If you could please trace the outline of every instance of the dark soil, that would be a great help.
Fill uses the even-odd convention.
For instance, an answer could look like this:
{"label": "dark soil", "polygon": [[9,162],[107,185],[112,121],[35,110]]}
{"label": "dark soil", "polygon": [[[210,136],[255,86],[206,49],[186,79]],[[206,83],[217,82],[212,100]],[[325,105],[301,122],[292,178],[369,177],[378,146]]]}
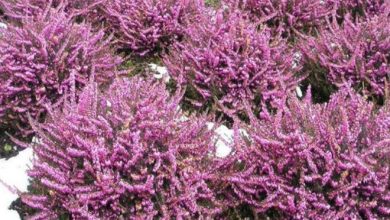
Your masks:
{"label": "dark soil", "polygon": [[12,202],[9,208],[9,209],[17,211],[21,219],[22,220],[24,220],[26,216],[28,216],[32,214],[34,212],[29,207],[22,202],[20,198],[18,198],[18,199]]}

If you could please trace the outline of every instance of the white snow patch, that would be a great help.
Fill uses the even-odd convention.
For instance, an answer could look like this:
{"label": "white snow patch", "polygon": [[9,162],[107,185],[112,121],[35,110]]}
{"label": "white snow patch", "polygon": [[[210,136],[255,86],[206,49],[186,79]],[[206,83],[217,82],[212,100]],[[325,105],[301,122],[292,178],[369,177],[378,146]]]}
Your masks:
{"label": "white snow patch", "polygon": [[7,28],[7,24],[0,22],[0,28],[8,29]]}
{"label": "white snow patch", "polygon": [[294,69],[298,67],[299,63],[300,63],[302,58],[302,54],[299,52],[297,52],[293,54],[293,59],[292,68]]}
{"label": "white snow patch", "polygon": [[[228,145],[233,144],[234,129],[230,129],[223,125],[221,125],[221,126],[215,129],[217,141],[216,142],[216,156],[219,157],[223,158],[228,156],[228,155],[232,153],[232,148]],[[238,129],[239,135],[247,137],[251,142],[251,140],[248,133],[243,129]],[[212,129],[212,128],[215,124],[211,122],[209,122],[208,124],[207,122],[208,129]]]}
{"label": "white snow patch", "polygon": [[[20,151],[18,155],[7,160],[2,158],[0,161],[0,180],[10,187],[18,190],[22,192],[27,191],[27,187],[29,183],[29,179],[27,175],[27,169],[32,165],[33,152],[31,148],[29,148],[22,151]],[[17,212],[13,210],[9,210],[9,207],[13,201],[17,199],[18,195],[8,190],[10,189],[0,182],[0,213],[1,219],[14,220],[20,220],[19,216]]]}
{"label": "white snow patch", "polygon": [[296,88],[296,93],[299,98],[302,98],[303,94],[301,89],[298,85]]}
{"label": "white snow patch", "polygon": [[168,83],[170,81],[170,77],[167,68],[163,66],[159,66],[153,63],[151,63],[150,65],[149,63],[149,68],[153,71],[155,72],[154,77],[158,79],[163,79],[165,83]]}
{"label": "white snow patch", "polygon": [[[230,146],[227,146],[233,142],[233,138],[234,132],[232,129],[230,129],[223,125],[222,125],[215,130],[215,131],[217,135],[216,148],[216,156],[219,157],[223,157],[221,158],[228,156],[231,152],[232,150]],[[210,130],[214,125],[214,123],[208,123],[207,125]]]}

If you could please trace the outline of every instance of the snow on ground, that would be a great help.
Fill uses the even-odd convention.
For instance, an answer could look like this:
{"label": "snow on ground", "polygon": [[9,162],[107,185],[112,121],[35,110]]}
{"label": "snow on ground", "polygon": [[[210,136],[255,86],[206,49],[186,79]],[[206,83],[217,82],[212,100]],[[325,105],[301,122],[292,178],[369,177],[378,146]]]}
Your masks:
{"label": "snow on ground", "polygon": [[[216,145],[216,156],[219,157],[224,157],[228,156],[231,152],[232,149],[228,146],[228,144],[233,142],[233,137],[234,131],[231,129],[230,129],[223,125],[219,126],[221,127],[216,128],[215,133],[216,131],[216,136],[217,140]],[[207,125],[210,130],[214,125],[214,123],[210,122]]]}
{"label": "snow on ground", "polygon": [[[7,160],[2,158],[0,161],[0,218],[8,220],[20,220],[19,216],[17,212],[13,210],[9,210],[9,207],[13,201],[17,199],[18,195],[10,191],[9,187],[16,189],[23,192],[27,191],[27,187],[29,183],[28,177],[26,171],[31,166],[31,162],[33,157],[33,153],[31,147],[22,151],[20,151],[18,155]],[[1,183],[2,182],[8,185],[8,187]]]}
{"label": "snow on ground", "polygon": [[4,23],[0,22],[0,28],[2,28],[7,29],[7,25]]}
{"label": "snow on ground", "polygon": [[303,96],[303,94],[301,89],[298,85],[296,88],[296,94],[298,98],[302,98]]}
{"label": "snow on ground", "polygon": [[159,66],[153,63],[152,62],[149,66],[150,70],[154,71],[155,72],[154,77],[158,79],[163,79],[165,83],[168,83],[170,79],[167,68],[163,66]]}

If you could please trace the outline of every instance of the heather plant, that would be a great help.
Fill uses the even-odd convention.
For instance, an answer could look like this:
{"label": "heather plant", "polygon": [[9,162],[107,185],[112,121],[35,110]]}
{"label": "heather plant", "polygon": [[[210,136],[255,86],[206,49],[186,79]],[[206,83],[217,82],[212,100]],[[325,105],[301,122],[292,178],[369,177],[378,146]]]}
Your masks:
{"label": "heather plant", "polygon": [[382,219],[390,217],[390,150],[390,107],[389,103],[379,110],[372,104],[350,89],[343,88],[337,93],[333,95],[328,103],[322,104],[312,104],[310,92],[303,100],[293,97],[288,99],[285,106],[275,114],[271,114],[265,111],[261,113],[261,120],[251,115],[250,125],[240,125],[248,134],[244,136],[236,135],[235,148],[229,157],[220,161],[215,173],[216,189],[225,207],[230,207],[237,210],[224,212],[230,216],[240,212],[245,217],[263,218],[270,217],[289,219]]}
{"label": "heather plant", "polygon": [[75,16],[81,14],[86,15],[87,13],[90,18],[93,14],[96,19],[99,17],[96,13],[99,5],[100,7],[105,0],[0,0],[0,8],[4,13],[7,18],[15,21],[19,21],[25,19],[32,19],[34,20],[40,17],[45,13],[56,8],[62,8],[67,12],[69,16]]}
{"label": "heather plant", "polygon": [[337,1],[309,0],[286,0],[282,1],[278,0],[227,0],[223,1],[231,8],[238,8],[250,13],[255,21],[264,22],[270,27],[278,33],[282,33],[285,36],[289,36],[297,31],[307,33],[314,34],[316,29],[326,24],[325,20],[336,12],[337,6]]}
{"label": "heather plant", "polygon": [[260,102],[265,102],[275,107],[287,91],[294,89],[299,80],[294,77],[294,72],[298,70],[300,66],[294,66],[294,59],[291,50],[287,46],[284,40],[277,38],[272,38],[270,31],[264,27],[259,31],[257,25],[252,23],[247,19],[247,15],[238,11],[227,13],[221,10],[213,14],[205,14],[202,19],[195,23],[187,29],[188,37],[181,42],[176,43],[168,55],[164,58],[164,62],[168,69],[169,73],[179,86],[187,86],[187,98],[192,107],[217,106],[218,110],[225,109],[234,113],[243,110],[243,99],[256,105]]}
{"label": "heather plant", "polygon": [[67,216],[73,219],[184,219],[208,217],[218,210],[214,205],[213,193],[205,183],[209,157],[214,150],[213,137],[214,132],[206,127],[207,117],[195,118],[191,116],[185,120],[178,107],[182,92],[170,97],[163,84],[151,80],[134,77],[130,79],[117,79],[106,92],[100,92],[94,82],[88,85],[79,97],[79,101],[67,103],[64,108],[50,111],[50,119],[44,124],[32,123],[40,141],[32,146],[36,156],[29,174],[33,178],[35,194],[22,194],[22,201],[37,211],[31,219],[56,219]]}
{"label": "heather plant", "polygon": [[184,27],[194,19],[204,6],[203,1],[195,0],[164,0],[160,1],[150,0],[141,0],[129,1],[113,0],[106,3],[104,9],[109,27],[116,36],[118,45],[124,50],[136,56],[142,57],[159,55],[163,52],[174,42],[181,39],[184,34]]}
{"label": "heather plant", "polygon": [[36,17],[43,13],[45,9],[48,9],[53,3],[53,5],[58,3],[58,1],[49,0],[51,1],[43,0],[0,0],[0,7],[4,14],[6,16],[10,19],[20,20],[26,17]]}
{"label": "heather plant", "polygon": [[74,80],[77,89],[81,88],[92,74],[100,84],[108,83],[116,76],[116,67],[122,60],[113,54],[109,44],[110,39],[104,39],[104,32],[92,33],[90,25],[82,24],[75,24],[61,11],[53,11],[35,22],[28,20],[24,21],[23,27],[8,25],[8,29],[1,29],[0,46],[0,127],[11,128],[18,130],[26,137],[31,133],[31,129],[28,125],[28,115],[37,120],[43,120],[46,111],[45,104],[52,102],[57,102]]}
{"label": "heather plant", "polygon": [[344,13],[349,13],[353,14],[356,19],[357,17],[364,18],[368,18],[385,13],[389,15],[390,11],[390,2],[386,0],[346,0],[342,1],[338,1],[338,14],[341,15],[346,14]]}
{"label": "heather plant", "polygon": [[383,97],[388,89],[388,83],[390,71],[389,63],[390,61],[390,18],[386,14],[381,16],[375,16],[368,20],[354,24],[348,16],[342,25],[335,23],[329,26],[329,30],[323,30],[317,38],[313,38],[307,37],[301,44],[304,62],[306,67],[304,72],[309,75],[310,83],[318,90],[331,86],[339,87],[344,85],[350,83],[358,90],[370,96],[378,96]]}

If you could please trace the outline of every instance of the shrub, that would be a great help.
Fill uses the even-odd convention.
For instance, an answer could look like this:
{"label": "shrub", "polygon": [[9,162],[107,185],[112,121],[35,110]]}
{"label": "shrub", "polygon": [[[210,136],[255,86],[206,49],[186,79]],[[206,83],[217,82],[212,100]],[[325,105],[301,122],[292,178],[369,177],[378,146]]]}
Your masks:
{"label": "shrub", "polygon": [[277,32],[281,32],[285,36],[290,36],[298,31],[299,32],[312,35],[316,35],[318,30],[319,29],[327,26],[326,19],[337,18],[338,22],[343,22],[345,14],[353,14],[353,18],[368,19],[373,16],[379,15],[385,13],[390,14],[390,4],[385,0],[345,0],[341,1],[307,0],[286,0],[288,1],[272,0],[263,1],[255,0],[223,0],[231,8],[237,8],[250,13],[255,21],[266,22],[271,28]]}
{"label": "shrub", "polygon": [[250,125],[244,127],[249,136],[236,137],[235,150],[229,157],[221,161],[217,169],[215,178],[219,183],[218,187],[227,206],[240,207],[243,211],[242,205],[255,214],[264,217],[277,216],[288,219],[342,219],[346,218],[359,219],[366,219],[385,218],[390,216],[390,186],[389,177],[390,167],[389,163],[390,145],[390,107],[389,103],[377,112],[374,105],[355,93],[350,89],[342,89],[331,97],[330,103],[322,104],[311,104],[310,94],[302,101],[295,97],[288,100],[286,106],[278,111],[275,116],[264,111],[260,120],[252,116]]}
{"label": "shrub", "polygon": [[[304,61],[308,67],[306,71],[309,75],[318,75],[325,74],[325,76],[315,76],[314,79],[320,78],[324,78],[337,87],[350,83],[359,90],[363,90],[370,95],[376,95],[383,96],[387,88],[386,83],[389,79],[390,69],[389,65],[390,59],[390,18],[386,15],[373,17],[371,20],[354,24],[350,19],[346,19],[343,25],[333,24],[329,30],[323,30],[317,38],[308,38],[301,43]],[[322,83],[318,87],[324,87],[327,85]],[[312,84],[318,84],[315,80]]]}
{"label": "shrub", "polygon": [[189,27],[187,31],[188,37],[182,42],[176,43],[170,53],[163,59],[171,76],[180,85],[188,85],[189,91],[194,90],[196,95],[190,98],[195,100],[200,105],[214,102],[215,97],[222,105],[236,112],[242,109],[244,100],[253,102],[258,99],[275,105],[285,92],[295,88],[299,80],[294,77],[294,71],[299,69],[299,67],[292,68],[294,63],[292,52],[287,46],[284,41],[277,38],[272,38],[268,29],[258,30],[255,24],[248,21],[246,15],[237,11],[230,13],[219,11],[214,15],[206,15],[198,22]]}
{"label": "shrub", "polygon": [[213,194],[205,183],[207,173],[202,171],[207,168],[208,155],[215,149],[212,140],[213,132],[206,127],[206,117],[184,119],[178,107],[181,97],[179,93],[171,98],[163,85],[137,77],[130,79],[117,79],[105,93],[99,92],[95,84],[88,85],[80,96],[78,104],[74,102],[67,104],[62,111],[53,110],[50,115],[50,121],[44,124],[33,123],[40,141],[33,148],[36,156],[29,174],[35,181],[34,190],[39,193],[23,195],[21,200],[38,211],[32,219],[50,219],[65,215],[75,219],[183,219],[210,216],[218,210],[213,206]]}
{"label": "shrub", "polygon": [[256,0],[224,0],[231,7],[250,12],[254,19],[262,22],[266,22],[272,29],[283,32],[285,35],[289,35],[294,31],[302,31],[306,33],[314,33],[314,29],[318,28],[325,24],[325,18],[330,17],[334,11],[335,13],[336,5],[335,1],[311,0],[289,0],[285,1],[275,0],[268,0],[264,1]]}
{"label": "shrub", "polygon": [[164,0],[160,1],[150,0],[140,0],[128,1],[114,0],[108,2],[104,8],[109,26],[116,35],[117,41],[121,48],[130,52],[134,55],[142,57],[148,56],[157,55],[164,51],[175,41],[180,39],[184,34],[183,29],[196,15],[203,7],[203,1],[197,0]]}
{"label": "shrub", "polygon": [[62,8],[70,15],[82,14],[91,13],[99,7],[105,0],[0,0],[0,8],[9,19],[19,21],[25,19],[35,19],[39,18],[43,14],[55,8]]}
{"label": "shrub", "polygon": [[45,114],[45,105],[49,102],[56,102],[75,80],[77,88],[81,88],[92,74],[99,83],[108,83],[116,74],[116,65],[121,64],[121,59],[113,55],[108,44],[110,39],[103,39],[104,32],[92,33],[90,25],[80,24],[73,24],[70,19],[61,11],[53,12],[35,22],[26,20],[22,28],[9,25],[7,29],[1,29],[0,48],[0,126],[11,127],[16,127],[25,135],[30,134],[31,129],[28,125],[27,114],[36,119],[42,119]]}
{"label": "shrub", "polygon": [[339,7],[338,5],[339,14],[342,13],[350,13],[357,17],[369,18],[373,16],[378,15],[385,13],[390,13],[390,5],[388,1],[384,0],[348,0],[344,1],[339,1]]}

